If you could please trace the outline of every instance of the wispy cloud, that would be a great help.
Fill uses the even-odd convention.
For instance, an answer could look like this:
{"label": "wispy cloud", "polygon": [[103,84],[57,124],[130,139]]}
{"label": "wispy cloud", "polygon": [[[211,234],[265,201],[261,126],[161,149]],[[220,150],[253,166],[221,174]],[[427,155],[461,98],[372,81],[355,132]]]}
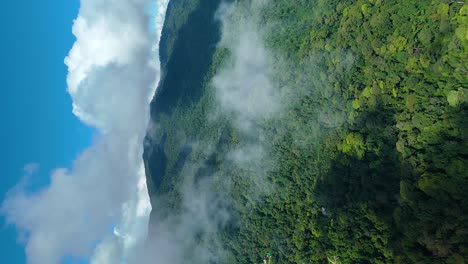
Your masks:
{"label": "wispy cloud", "polygon": [[27,175],[31,175],[35,173],[39,170],[40,165],[37,163],[30,163],[26,164],[23,168],[23,172]]}
{"label": "wispy cloud", "polygon": [[265,132],[262,124],[277,117],[286,110],[287,104],[285,97],[281,94],[282,90],[274,80],[274,76],[277,72],[274,66],[280,63],[275,57],[272,51],[267,48],[265,42],[266,33],[260,21],[262,9],[271,2],[267,0],[256,0],[248,2],[236,4],[219,8],[218,17],[222,22],[222,37],[219,46],[228,50],[230,55],[225,65],[212,80],[212,84],[215,88],[218,112],[227,115],[233,126],[240,133],[241,144],[227,154],[227,159],[243,171],[243,179],[249,187],[253,199],[257,199],[262,195],[270,193],[273,187],[267,179],[267,175],[272,169],[272,158],[268,154],[269,144],[263,137]]}
{"label": "wispy cloud", "polygon": [[222,38],[219,45],[230,52],[230,57],[226,65],[213,79],[212,83],[216,90],[218,104],[224,114],[228,112],[238,128],[247,132],[255,123],[270,118],[281,110],[280,96],[271,79],[273,62],[271,53],[264,45],[263,37],[258,20],[260,8],[267,4],[267,1],[255,0],[248,4],[241,4],[221,7],[217,15],[222,22]]}
{"label": "wispy cloud", "polygon": [[[69,169],[64,168],[56,169],[51,175],[50,185],[36,192],[29,192],[20,186],[10,192],[3,203],[2,211],[9,223],[15,225],[19,231],[26,234],[26,253],[29,264],[48,264],[59,263],[65,257],[92,258],[91,263],[114,263],[131,258],[145,242],[146,228],[150,208],[146,187],[142,158],[142,144],[149,115],[148,103],[154,92],[155,84],[158,79],[157,44],[159,34],[149,34],[148,29],[149,19],[146,12],[149,1],[143,0],[81,0],[80,12],[73,26],[73,32],[77,39],[65,62],[69,70],[67,81],[69,92],[73,100],[73,111],[80,120],[97,129],[98,133],[92,145],[80,154]],[[163,16],[167,1],[160,1],[157,15]],[[162,19],[158,17],[154,23],[162,23]],[[154,28],[161,29],[159,24]]]}

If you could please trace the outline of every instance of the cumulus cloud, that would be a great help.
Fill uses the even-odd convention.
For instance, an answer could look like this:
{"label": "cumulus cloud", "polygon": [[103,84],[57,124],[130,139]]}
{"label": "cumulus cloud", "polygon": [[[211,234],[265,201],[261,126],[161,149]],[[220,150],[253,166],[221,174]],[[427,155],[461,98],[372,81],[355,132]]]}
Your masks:
{"label": "cumulus cloud", "polygon": [[[65,61],[69,71],[67,79],[68,90],[73,100],[73,111],[77,117],[88,125],[96,128],[98,132],[91,146],[81,153],[70,168],[60,168],[51,173],[50,185],[36,192],[28,192],[20,185],[10,191],[3,203],[2,212],[6,217],[8,223],[16,225],[17,229],[26,236],[26,251],[28,264],[49,264],[60,263],[65,257],[88,258],[92,256],[91,262],[102,264],[130,259],[144,243],[150,206],[146,188],[142,158],[142,144],[149,115],[148,103],[154,92],[159,76],[157,45],[160,33],[152,34],[148,31],[148,22],[154,21],[156,29],[160,29],[167,1],[157,2],[158,12],[153,16],[160,16],[152,20],[147,16],[147,8],[150,2],[146,0],[81,0],[80,12],[73,26],[73,32],[77,39]],[[33,165],[24,170],[33,171]]]}
{"label": "cumulus cloud", "polygon": [[[82,0],[80,8],[80,13],[73,26],[73,32],[77,39],[65,61],[69,71],[67,78],[68,90],[73,99],[73,111],[84,122],[101,130],[111,130],[117,126],[122,126],[127,118],[112,114],[116,110],[115,103],[121,102],[119,96],[124,96],[134,92],[142,97],[148,97],[149,89],[134,89],[143,85],[149,86],[154,80],[153,70],[148,67],[152,40],[147,31],[147,17],[145,13],[145,7],[149,2],[138,0],[117,1],[105,0],[96,1]],[[114,92],[119,88],[126,91],[120,93]],[[94,89],[106,84],[105,88]],[[129,99],[139,100],[138,96]],[[142,115],[139,119],[146,118]],[[135,102],[129,102],[129,106]]]}

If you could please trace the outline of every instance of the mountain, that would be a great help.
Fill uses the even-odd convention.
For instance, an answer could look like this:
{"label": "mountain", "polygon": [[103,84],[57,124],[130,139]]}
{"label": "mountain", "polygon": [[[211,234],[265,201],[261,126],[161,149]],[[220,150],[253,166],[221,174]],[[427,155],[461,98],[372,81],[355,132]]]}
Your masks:
{"label": "mountain", "polygon": [[260,263],[267,252],[272,252],[272,263],[465,263],[468,258],[468,59],[468,4],[464,1],[328,0],[263,0],[241,1],[197,0],[172,0],[169,4],[160,44],[162,77],[151,105],[151,124],[146,137],[144,159],[152,209],[148,241],[164,263]]}

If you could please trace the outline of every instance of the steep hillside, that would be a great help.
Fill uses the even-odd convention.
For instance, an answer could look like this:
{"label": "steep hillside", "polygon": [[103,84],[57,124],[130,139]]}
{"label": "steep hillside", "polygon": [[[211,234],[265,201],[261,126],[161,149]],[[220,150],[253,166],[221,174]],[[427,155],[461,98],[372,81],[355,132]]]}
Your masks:
{"label": "steep hillside", "polygon": [[468,62],[468,4],[463,1],[301,0],[259,0],[222,3],[218,0],[170,0],[161,42],[162,78],[151,106],[152,124],[145,141],[144,157],[152,206],[149,240],[156,245],[167,244],[165,255],[174,263],[259,263],[266,252],[272,252],[273,263],[464,263],[468,258]]}

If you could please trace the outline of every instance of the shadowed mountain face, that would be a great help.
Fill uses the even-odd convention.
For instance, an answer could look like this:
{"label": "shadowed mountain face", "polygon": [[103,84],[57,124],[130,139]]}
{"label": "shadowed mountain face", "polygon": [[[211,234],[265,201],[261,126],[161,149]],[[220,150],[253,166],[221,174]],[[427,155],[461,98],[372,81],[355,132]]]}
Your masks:
{"label": "shadowed mountain face", "polygon": [[160,45],[162,77],[151,105],[152,123],[146,137],[144,158],[149,192],[152,206],[148,246],[156,263],[261,263],[265,252],[272,252],[273,263],[391,263],[463,263],[468,257],[468,174],[467,67],[466,63],[468,4],[442,1],[403,3],[399,1],[318,1],[263,0],[224,2],[211,0],[172,0],[169,5]]}

